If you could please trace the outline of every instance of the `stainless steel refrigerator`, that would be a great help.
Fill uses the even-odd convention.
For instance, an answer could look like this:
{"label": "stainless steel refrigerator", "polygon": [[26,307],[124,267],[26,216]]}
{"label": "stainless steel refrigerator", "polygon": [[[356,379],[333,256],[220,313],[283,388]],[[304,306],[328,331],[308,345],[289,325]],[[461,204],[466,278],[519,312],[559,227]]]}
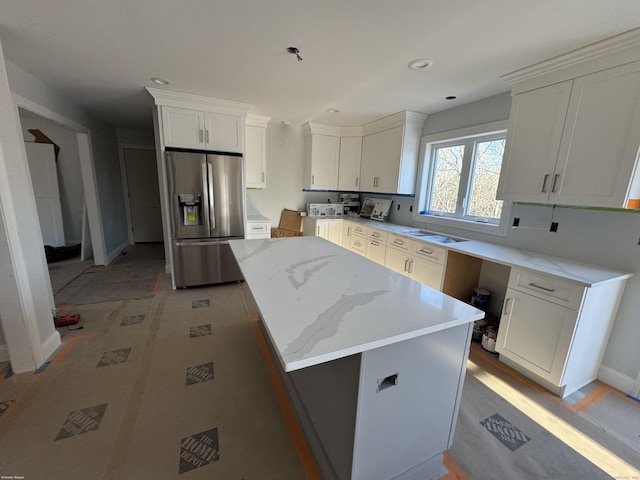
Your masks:
{"label": "stainless steel refrigerator", "polygon": [[166,160],[172,233],[173,271],[175,286],[181,287],[237,281],[244,279],[227,242],[232,239],[243,239],[245,234],[245,191],[243,158],[241,154],[225,153],[214,153],[180,149],[166,148]]}

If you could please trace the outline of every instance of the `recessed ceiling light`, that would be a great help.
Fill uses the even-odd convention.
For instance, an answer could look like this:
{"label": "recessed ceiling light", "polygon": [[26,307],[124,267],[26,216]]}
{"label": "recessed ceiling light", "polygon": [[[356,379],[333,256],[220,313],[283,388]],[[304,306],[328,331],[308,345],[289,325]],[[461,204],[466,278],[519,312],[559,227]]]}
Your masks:
{"label": "recessed ceiling light", "polygon": [[326,112],[333,114],[339,113],[339,110],[334,108],[330,108],[326,110],[328,111]]}
{"label": "recessed ceiling light", "polygon": [[159,85],[169,85],[171,82],[168,80],[158,77],[153,77],[152,76],[151,81]]}
{"label": "recessed ceiling light", "polygon": [[434,62],[431,60],[424,58],[419,58],[409,62],[408,67],[415,70],[428,68],[432,66]]}

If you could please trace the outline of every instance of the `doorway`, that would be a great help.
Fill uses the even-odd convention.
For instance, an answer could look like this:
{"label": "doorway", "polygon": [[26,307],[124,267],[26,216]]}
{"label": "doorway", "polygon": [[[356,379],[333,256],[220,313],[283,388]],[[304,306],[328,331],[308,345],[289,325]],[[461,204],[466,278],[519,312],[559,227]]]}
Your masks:
{"label": "doorway", "polygon": [[163,242],[163,235],[159,185],[157,172],[156,153],[154,147],[134,146],[121,146],[121,164],[123,175],[126,209],[130,244],[142,243]]}

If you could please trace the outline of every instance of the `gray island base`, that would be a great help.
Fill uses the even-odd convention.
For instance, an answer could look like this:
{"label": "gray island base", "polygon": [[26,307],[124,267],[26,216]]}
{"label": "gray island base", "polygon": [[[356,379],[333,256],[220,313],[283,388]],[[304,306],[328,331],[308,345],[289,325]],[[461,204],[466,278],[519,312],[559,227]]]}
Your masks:
{"label": "gray island base", "polygon": [[422,480],[439,478],[447,473],[441,456],[452,444],[470,343],[472,322],[485,316],[481,311],[317,237],[295,237],[263,240],[241,240],[229,242],[258,307],[263,327],[274,355],[277,359],[291,400],[322,473],[326,479],[381,480]]}

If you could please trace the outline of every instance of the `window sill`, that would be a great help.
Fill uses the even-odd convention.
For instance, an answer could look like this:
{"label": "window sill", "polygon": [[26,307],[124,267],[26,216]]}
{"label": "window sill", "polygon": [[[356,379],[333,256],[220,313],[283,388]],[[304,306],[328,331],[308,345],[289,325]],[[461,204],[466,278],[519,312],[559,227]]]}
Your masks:
{"label": "window sill", "polygon": [[[418,222],[427,224],[427,229],[430,225],[439,226],[443,226],[476,232],[486,234],[498,236],[506,236],[507,232],[507,226],[505,221],[501,222],[504,224],[498,224],[479,222],[455,218],[424,214],[414,213],[413,219]],[[509,211],[503,213],[502,219],[509,218]]]}

